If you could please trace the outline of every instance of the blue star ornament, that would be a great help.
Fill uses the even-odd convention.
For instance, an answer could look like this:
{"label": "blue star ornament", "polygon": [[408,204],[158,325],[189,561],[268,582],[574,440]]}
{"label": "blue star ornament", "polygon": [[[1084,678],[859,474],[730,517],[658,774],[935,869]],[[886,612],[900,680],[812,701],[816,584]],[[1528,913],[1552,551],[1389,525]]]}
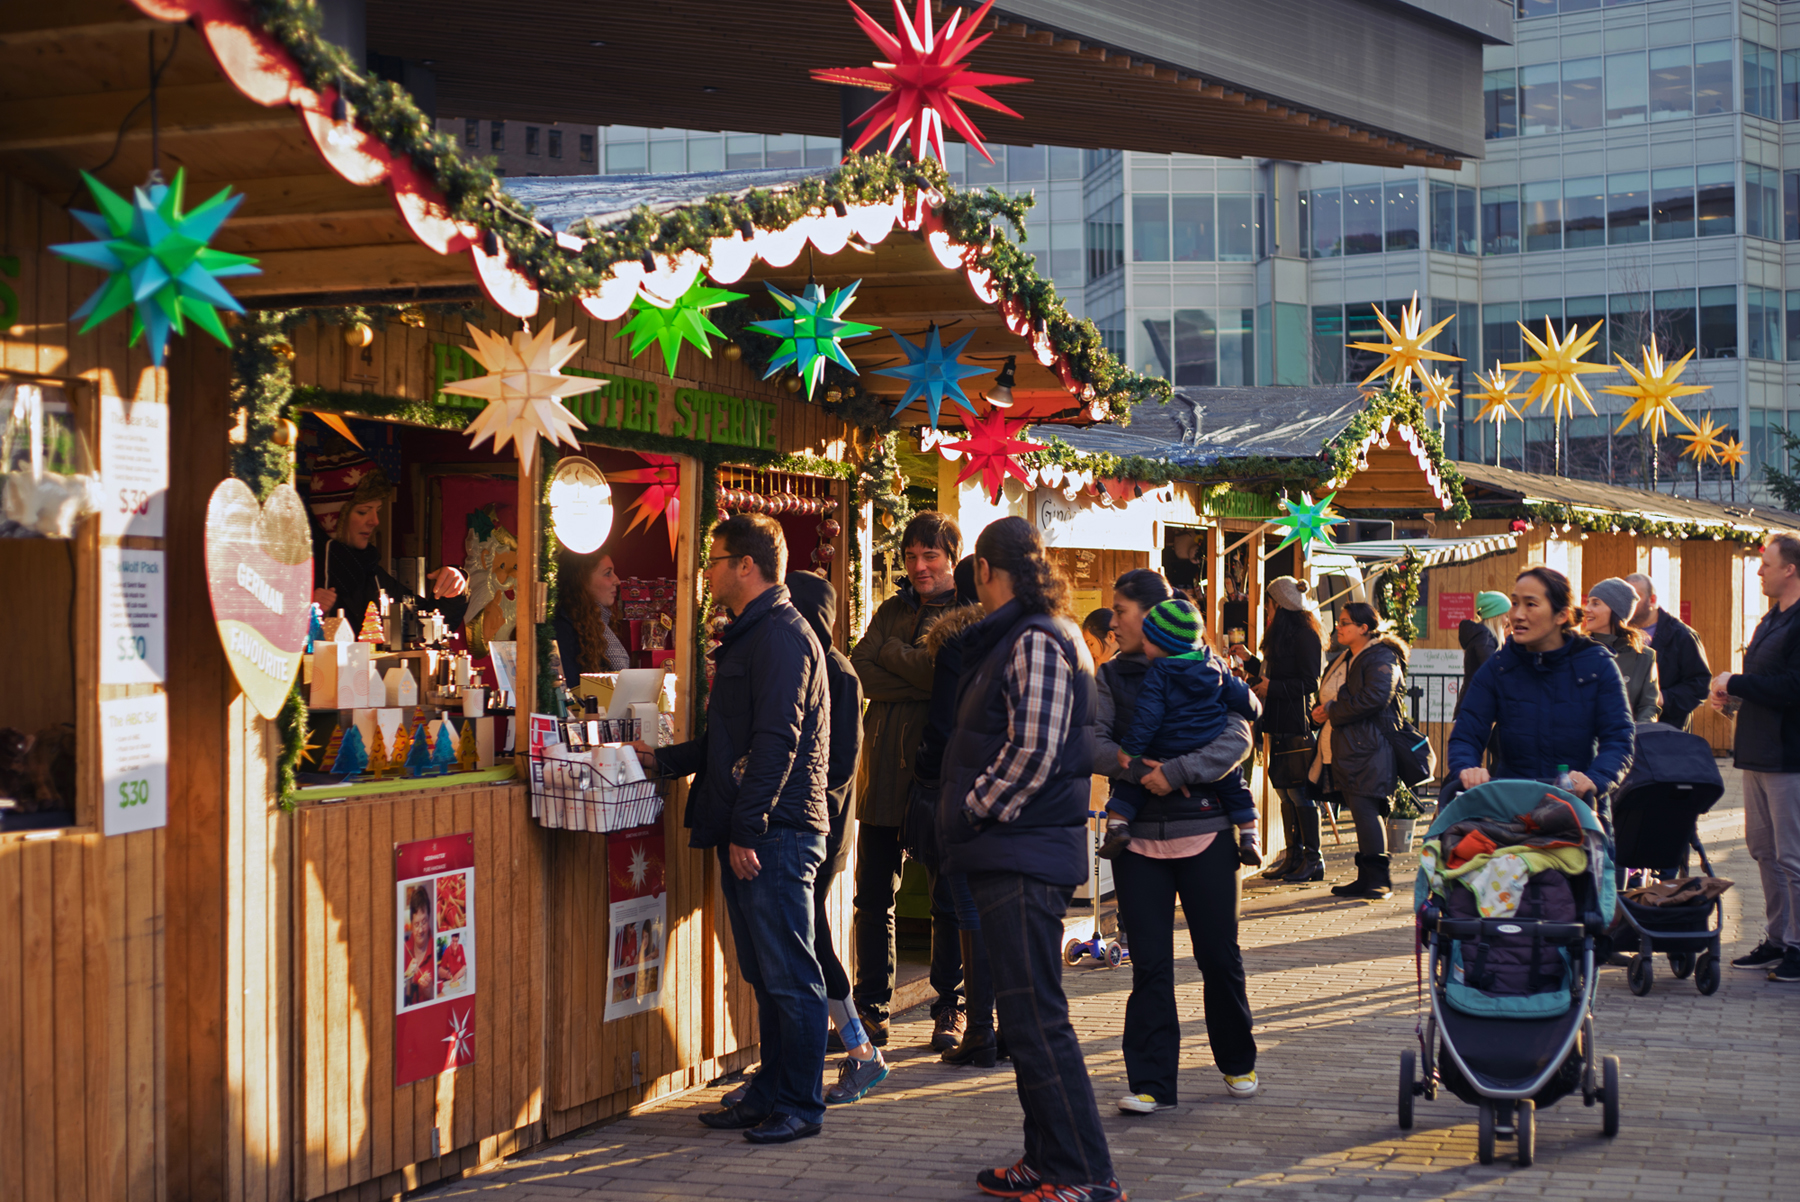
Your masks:
{"label": "blue star ornament", "polygon": [[1309,493],[1302,493],[1300,503],[1284,498],[1280,501],[1287,511],[1287,516],[1272,519],[1272,524],[1285,528],[1287,535],[1277,547],[1277,551],[1297,541],[1305,551],[1317,542],[1328,550],[1336,548],[1328,529],[1341,518],[1329,508],[1336,495],[1334,491],[1315,504]]}
{"label": "blue star ornament", "polygon": [[789,295],[770,282],[766,287],[787,315],[781,318],[749,323],[749,327],[781,339],[776,355],[772,356],[764,378],[772,377],[783,368],[791,365],[806,383],[809,400],[828,359],[857,374],[857,369],[842,350],[841,340],[876,332],[880,327],[841,319],[842,314],[852,302],[860,279],[841,290],[830,292],[811,282],[799,297]]}
{"label": "blue star ornament", "polygon": [[80,332],[85,333],[127,308],[132,309],[130,343],[147,334],[153,363],[161,366],[170,333],[185,334],[188,319],[228,346],[230,341],[216,309],[241,313],[243,308],[219,280],[261,272],[251,257],[213,249],[207,245],[242,200],[225,189],[186,214],[181,213],[185,172],[178,171],[171,185],[154,176],[127,201],[86,172],[82,174],[102,212],[73,211],[73,216],[99,241],[52,246],[51,250],[62,258],[105,271],[111,277],[72,316],[87,319]]}
{"label": "blue star ornament", "polygon": [[976,412],[959,382],[966,377],[990,373],[991,369],[962,365],[957,359],[974,335],[972,330],[946,348],[934,321],[920,344],[916,346],[896,332],[890,331],[909,361],[906,365],[878,369],[877,374],[904,379],[907,384],[905,394],[893,411],[895,417],[917,398],[926,397],[929,425],[935,428],[938,424],[941,404],[948,396],[972,414]]}

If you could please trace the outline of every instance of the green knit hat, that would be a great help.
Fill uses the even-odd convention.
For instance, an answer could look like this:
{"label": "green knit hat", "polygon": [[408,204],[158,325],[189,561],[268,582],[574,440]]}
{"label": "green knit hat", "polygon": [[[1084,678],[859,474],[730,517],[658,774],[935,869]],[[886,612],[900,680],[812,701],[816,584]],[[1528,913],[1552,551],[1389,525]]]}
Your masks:
{"label": "green knit hat", "polygon": [[1506,594],[1494,591],[1484,591],[1477,594],[1475,606],[1477,617],[1482,620],[1486,620],[1501,616],[1511,609],[1511,600]]}
{"label": "green knit hat", "polygon": [[1193,651],[1201,646],[1204,626],[1201,614],[1193,604],[1180,598],[1170,598],[1152,607],[1145,617],[1142,628],[1144,636],[1164,650],[1177,655]]}

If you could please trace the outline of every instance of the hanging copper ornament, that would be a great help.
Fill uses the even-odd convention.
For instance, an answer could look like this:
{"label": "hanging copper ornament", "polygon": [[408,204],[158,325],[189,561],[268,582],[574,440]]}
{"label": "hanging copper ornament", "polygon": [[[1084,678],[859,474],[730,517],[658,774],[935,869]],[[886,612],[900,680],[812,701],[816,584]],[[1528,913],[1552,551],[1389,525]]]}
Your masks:
{"label": "hanging copper ornament", "polygon": [[823,544],[815,548],[815,554],[822,562],[829,562],[835,557],[836,551],[835,545],[827,544]]}
{"label": "hanging copper ornament", "polygon": [[833,518],[826,518],[820,522],[817,531],[818,535],[823,539],[828,541],[837,539],[841,532],[841,524]]}

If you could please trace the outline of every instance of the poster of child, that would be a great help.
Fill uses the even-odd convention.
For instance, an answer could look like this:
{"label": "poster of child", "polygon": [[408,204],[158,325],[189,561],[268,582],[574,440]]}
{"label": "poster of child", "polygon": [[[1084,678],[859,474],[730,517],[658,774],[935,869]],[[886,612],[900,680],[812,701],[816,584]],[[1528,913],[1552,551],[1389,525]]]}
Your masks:
{"label": "poster of child", "polygon": [[410,1006],[431,1002],[436,997],[435,966],[433,951],[433,890],[430,882],[409,887],[407,891],[407,916],[404,931],[403,1005]]}
{"label": "poster of child", "polygon": [[463,993],[467,987],[467,960],[460,931],[438,937],[437,972],[438,985],[437,997],[442,998]]}
{"label": "poster of child", "polygon": [[630,1001],[636,997],[636,973],[627,973],[614,977],[611,999],[614,1003]]}
{"label": "poster of child", "polygon": [[660,958],[661,954],[660,922],[653,918],[642,921],[639,948],[642,962],[647,964]]}
{"label": "poster of child", "polygon": [[639,927],[635,924],[624,924],[616,932],[613,970],[634,967],[639,961]]}
{"label": "poster of child", "polygon": [[460,929],[466,925],[467,907],[467,876],[461,873],[441,877],[436,881],[437,919],[437,930],[444,931]]}

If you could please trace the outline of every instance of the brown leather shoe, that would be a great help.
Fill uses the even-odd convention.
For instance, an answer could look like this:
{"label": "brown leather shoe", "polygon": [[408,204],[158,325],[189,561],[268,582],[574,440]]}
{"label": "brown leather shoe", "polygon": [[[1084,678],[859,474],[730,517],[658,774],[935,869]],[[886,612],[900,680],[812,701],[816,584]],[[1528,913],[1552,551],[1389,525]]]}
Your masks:
{"label": "brown leather shoe", "polygon": [[932,1051],[941,1053],[951,1051],[958,1046],[965,1022],[963,1013],[959,1010],[949,1009],[936,1016],[933,1035],[928,1043]]}

